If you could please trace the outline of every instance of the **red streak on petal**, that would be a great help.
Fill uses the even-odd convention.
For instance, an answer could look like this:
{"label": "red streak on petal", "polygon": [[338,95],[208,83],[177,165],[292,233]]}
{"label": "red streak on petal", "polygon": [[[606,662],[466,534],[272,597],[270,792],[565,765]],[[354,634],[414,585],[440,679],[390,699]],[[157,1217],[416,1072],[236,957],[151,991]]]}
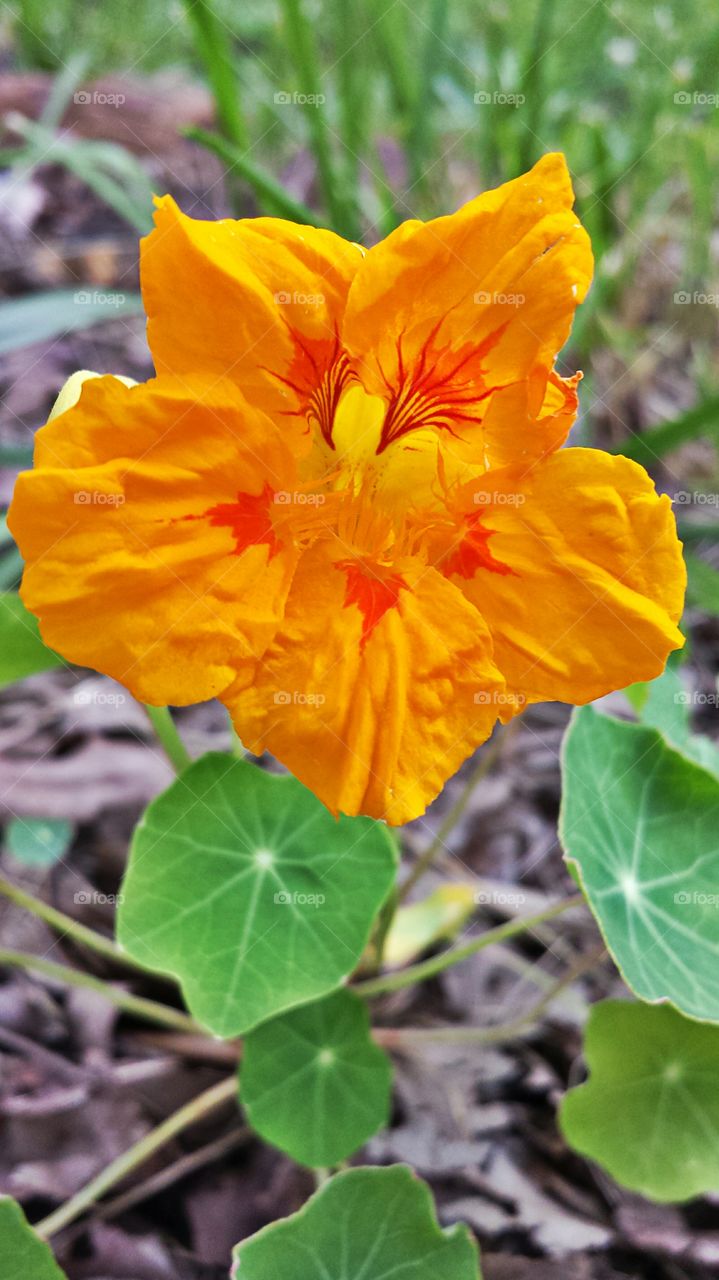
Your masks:
{"label": "red streak on petal", "polygon": [[445,560],[441,568],[445,576],[456,575],[470,580],[480,568],[504,575],[515,573],[511,567],[496,559],[489,548],[488,544],[493,532],[481,526],[482,510],[466,516],[467,530],[456,547]]}
{"label": "red streak on petal", "polygon": [[399,574],[380,576],[360,562],[349,560],[337,562],[337,567],[345,572],[347,579],[347,585],[344,603],[345,608],[355,603],[359,608],[363,618],[360,646],[363,649],[376,626],[388,610],[397,605],[400,590],[406,588],[407,584]]}
{"label": "red streak on petal", "polygon": [[230,529],[236,542],[235,553],[240,554],[253,545],[267,544],[270,549],[270,558],[280,549],[280,544],[276,536],[270,512],[271,506],[274,500],[274,491],[266,482],[260,494],[238,492],[235,502],[217,504],[204,513],[213,526],[225,526]]}

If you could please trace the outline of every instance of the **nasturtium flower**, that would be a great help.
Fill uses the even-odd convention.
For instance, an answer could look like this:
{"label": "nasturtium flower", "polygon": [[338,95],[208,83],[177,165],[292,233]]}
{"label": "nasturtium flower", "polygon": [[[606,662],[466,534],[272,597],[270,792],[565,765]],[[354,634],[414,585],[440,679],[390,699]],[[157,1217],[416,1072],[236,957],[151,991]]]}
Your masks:
{"label": "nasturtium flower", "polygon": [[217,697],[227,705],[242,741],[255,753],[268,749],[334,811],[375,815],[396,824],[417,817],[475,747],[528,703],[553,699],[579,704],[662,671],[668,653],[678,645],[685,574],[670,504],[636,463],[592,449],[562,447],[577,412],[577,377],[561,378],[554,364],[591,279],[590,242],[572,210],[571,184],[562,155],[547,155],[527,174],[431,222],[408,221],[369,251],[324,231],[271,218],[213,222],[190,219],[167,196],[158,202],[155,228],[142,244],[142,286],[157,377],[137,386],[112,376],[76,375],[51,421],[38,432],[34,470],[19,477],[9,522],[27,562],[22,592],[48,643],[68,659],[111,675],[147,703],[180,705]]}

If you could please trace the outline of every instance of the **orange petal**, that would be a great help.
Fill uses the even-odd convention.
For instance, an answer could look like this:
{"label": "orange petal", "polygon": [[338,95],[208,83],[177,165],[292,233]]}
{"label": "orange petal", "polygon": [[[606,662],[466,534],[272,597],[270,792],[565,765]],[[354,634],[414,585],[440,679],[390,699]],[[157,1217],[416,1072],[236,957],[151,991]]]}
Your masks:
{"label": "orange petal", "polygon": [[128,389],[117,378],[101,377],[84,382],[78,403],[38,432],[34,470],[19,476],[8,520],[26,562],[22,591],[24,602],[39,617],[44,640],[71,661],[105,672],[127,686],[139,699],[157,704],[198,702],[221,693],[265,649],[281,616],[297,554],[288,547],[273,546],[255,536],[239,541],[236,524],[212,518],[213,509],[250,502],[269,490],[292,490],[295,465],[276,427],[244,402],[235,385],[161,379]]}
{"label": "orange petal", "polygon": [[[485,456],[490,466],[505,463],[507,451],[514,458],[546,452],[545,432],[535,424],[541,415],[554,358],[568,336],[575,308],[585,295],[593,272],[589,240],[572,210],[573,192],[563,155],[546,155],[528,174],[477,198],[452,215],[426,223],[407,222],[366,254],[351,287],[341,334],[369,393],[384,395],[390,402],[390,420],[385,432],[384,448],[422,426],[432,426],[453,438],[473,443],[475,457]],[[492,397],[506,388],[521,388],[513,398],[514,420],[502,414],[503,440],[495,442],[496,413],[492,418]],[[492,430],[481,429],[489,415]]]}
{"label": "orange petal", "polygon": [[492,633],[495,659],[510,688],[530,701],[557,700],[581,704],[636,681],[652,679],[662,672],[669,653],[684,643],[676,624],[682,613],[686,576],[669,497],[657,495],[651,480],[643,468],[628,459],[591,449],[571,448],[558,451],[528,472],[515,468],[484,475],[475,498],[484,507],[482,525],[492,531],[489,543],[494,556],[513,571],[504,575],[480,568],[471,580],[452,578],[482,613]]}
{"label": "orange petal", "polygon": [[154,229],[141,243],[142,292],[148,317],[148,339],[158,373],[203,373],[235,379],[251,402],[272,415],[284,415],[290,423],[298,411],[305,412],[308,395],[320,383],[338,355],[337,332],[349,286],[362,257],[362,250],[331,232],[272,218],[211,221],[194,220],[181,212],[170,196],[158,200]]}
{"label": "orange petal", "polygon": [[256,753],[268,748],[334,812],[366,813],[397,825],[420,815],[467,756],[490,735],[499,711],[495,696],[504,686],[493,664],[488,633],[478,613],[445,578],[413,561],[392,570],[392,582],[363,592],[343,561],[333,561],[327,548],[317,546],[300,560],[288,600],[286,615],[250,686],[223,694],[242,740]]}

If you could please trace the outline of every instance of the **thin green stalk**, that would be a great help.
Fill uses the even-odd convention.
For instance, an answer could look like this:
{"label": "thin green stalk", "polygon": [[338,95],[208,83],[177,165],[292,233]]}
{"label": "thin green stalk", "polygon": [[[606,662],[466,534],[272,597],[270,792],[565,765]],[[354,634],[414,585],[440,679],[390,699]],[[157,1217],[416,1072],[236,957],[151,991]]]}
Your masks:
{"label": "thin green stalk", "polygon": [[185,0],[185,7],[193,32],[197,49],[204,66],[216,104],[218,120],[222,133],[239,147],[246,148],[250,143],[242,111],[240,95],[235,66],[234,50],[227,29],[218,18],[213,5],[209,0]]}
{"label": "thin green stalk", "polygon": [[193,127],[184,131],[185,136],[196,141],[217,156],[246,180],[260,201],[265,204],[277,215],[298,223],[318,227],[324,226],[322,220],[306,205],[290,196],[276,180],[249,161],[238,146],[201,128]]}
{"label": "thin green stalk", "polygon": [[384,1047],[390,1049],[400,1049],[406,1045],[445,1043],[489,1044],[511,1040],[538,1020],[550,1005],[581,976],[595,968],[607,954],[606,948],[603,944],[586,955],[579,957],[563,976],[551,984],[545,993],[524,1013],[506,1022],[484,1027],[449,1026],[424,1028],[374,1028],[372,1037]]}
{"label": "thin green stalk", "polygon": [[154,1001],[134,996],[93,975],[32,955],[0,947],[0,964],[37,972],[67,985],[83,987],[95,991],[117,1007],[144,1020],[158,1025],[170,1027],[195,1034],[203,1029],[186,1014]]}
{"label": "thin green stalk", "polygon": [[114,942],[32,895],[0,876],[0,894],[44,921],[64,937],[68,937],[116,963],[135,968],[142,968]]}
{"label": "thin green stalk", "polygon": [[133,1171],[175,1136],[236,1095],[238,1081],[232,1076],[207,1090],[181,1108],[127,1151],[113,1161],[96,1177],[64,1204],[34,1227],[35,1233],[44,1239],[48,1239],[70,1224],[100,1199],[107,1191]]}
{"label": "thin green stalk", "polygon": [[466,944],[452,948],[406,969],[354,984],[352,989],[360,995],[367,998],[405,988],[432,977],[491,945],[505,941],[550,920],[566,911],[584,904],[584,895],[577,894],[552,905],[531,916],[518,917],[486,932]]}
{"label": "thin green stalk", "polygon": [[449,6],[445,0],[432,0],[431,14],[424,35],[424,41],[414,94],[415,101],[413,105],[407,133],[407,151],[409,166],[409,190],[420,195],[425,185],[423,166],[427,158],[433,156],[433,117],[436,104],[433,86],[436,78],[442,74],[447,44],[446,39],[446,28],[449,15]]}
{"label": "thin green stalk", "polygon": [[377,927],[373,945],[375,958],[371,969],[376,972],[382,969],[386,941],[396,912],[398,901],[398,891],[394,888],[381,910],[377,920]]}
{"label": "thin green stalk", "polygon": [[168,707],[156,707],[144,704],[146,712],[158,739],[175,771],[180,774],[193,762],[180,736]]}
{"label": "thin green stalk", "polygon": [[372,118],[371,105],[371,87],[372,69],[367,61],[367,11],[355,0],[347,4],[334,6],[334,46],[338,53],[334,65],[339,96],[339,129],[343,145],[340,162],[342,187],[351,223],[347,230],[347,237],[357,242],[361,234],[360,203],[360,173],[361,157],[365,152],[367,128]]}
{"label": "thin green stalk", "polygon": [[304,11],[302,0],[281,0],[287,35],[287,46],[294,59],[302,93],[307,100],[302,105],[308,122],[314,155],[317,163],[319,180],[325,204],[335,231],[344,235],[351,235],[351,216],[341,195],[335,172],[329,132],[324,112],[324,103],[319,101],[321,81],[320,64],[313,25],[308,19]]}
{"label": "thin green stalk", "polygon": [[387,4],[386,0],[366,0],[371,19],[370,29],[375,37],[375,46],[378,57],[384,60],[397,110],[401,116],[410,112],[415,98],[416,77],[409,39],[408,7],[401,4]]}
{"label": "thin green stalk", "polygon": [[488,745],[458,798],[446,816],[429,846],[420,856],[399,891],[398,905],[404,901],[417,883],[431,867],[437,855],[444,847],[445,841],[463,815],[479,782],[485,778],[498,759],[517,722],[513,721],[510,725],[498,731],[493,741]]}
{"label": "thin green stalk", "polygon": [[533,30],[527,52],[525,65],[521,77],[521,90],[525,97],[527,110],[531,113],[532,129],[525,130],[519,139],[519,152],[522,169],[529,169],[535,158],[534,151],[537,145],[537,138],[543,136],[544,104],[544,77],[547,71],[546,59],[552,48],[551,39],[555,0],[539,0]]}

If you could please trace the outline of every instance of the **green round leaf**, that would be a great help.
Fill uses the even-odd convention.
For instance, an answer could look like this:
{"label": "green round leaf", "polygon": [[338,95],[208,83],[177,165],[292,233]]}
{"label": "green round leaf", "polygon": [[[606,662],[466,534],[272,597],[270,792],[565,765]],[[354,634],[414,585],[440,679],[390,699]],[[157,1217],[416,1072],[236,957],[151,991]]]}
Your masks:
{"label": "green round leaf", "polygon": [[701,695],[690,693],[686,688],[678,672],[673,667],[668,667],[661,676],[643,685],[633,686],[634,696],[632,700],[641,723],[659,729],[672,746],[710,772],[719,775],[719,749],[715,743],[704,735],[692,733],[690,709],[696,699],[700,703]]}
{"label": "green round leaf", "polygon": [[62,658],[46,646],[40,637],[37,620],[26,608],[16,592],[0,593],[0,688],[23,678],[63,664]]}
{"label": "green round leaf", "polygon": [[5,828],[5,844],[8,851],[17,861],[29,866],[49,866],[63,857],[72,842],[74,834],[74,825],[69,821],[61,819],[15,818],[9,821]]}
{"label": "green round leaf", "polygon": [[371,1038],[369,1016],[364,1002],[351,992],[343,991],[275,1018],[252,1031],[245,1037],[240,1077],[240,1096],[251,1125],[265,1139],[304,1165],[329,1166],[339,1163],[363,1145],[388,1120],[392,1074],[391,1062]]}
{"label": "green round leaf", "polygon": [[233,1280],[323,1280],[389,1280],[394,1277],[410,1280],[480,1280],[477,1248],[467,1228],[461,1224],[443,1231],[438,1226],[429,1189],[404,1165],[382,1168],[356,1168],[333,1177],[297,1214],[267,1227],[236,1247]]}
{"label": "green round leaf", "polygon": [[587,706],[574,715],[563,749],[563,790],[560,835],[567,860],[577,868],[583,889],[613,956],[632,991],[647,1001],[669,1000],[683,1013],[698,1019],[719,1020],[719,780],[669,746],[657,730],[604,717]]}
{"label": "green round leaf", "polygon": [[27,1222],[20,1206],[12,1198],[0,1197],[0,1275],[3,1280],[66,1280],[65,1274],[56,1263],[48,1245],[39,1239]]}
{"label": "green round leaf", "polygon": [[592,1009],[585,1034],[585,1057],[591,1073],[588,1082],[567,1093],[560,1111],[560,1125],[570,1146],[602,1165],[620,1184],[660,1202],[681,1201],[719,1188],[719,1146],[715,1137],[719,1131],[719,1029],[685,1019],[669,1006],[607,1000]]}
{"label": "green round leaf", "polygon": [[285,1010],[309,1002],[341,986],[360,960],[376,914],[392,887],[396,871],[396,845],[384,825],[366,818],[335,818],[294,778],[273,776],[250,763],[211,753],[189,767],[168,790],[151,803],[135,833],[118,916],[118,939],[136,961],[179,978],[191,1013],[219,1036],[237,1035]]}

